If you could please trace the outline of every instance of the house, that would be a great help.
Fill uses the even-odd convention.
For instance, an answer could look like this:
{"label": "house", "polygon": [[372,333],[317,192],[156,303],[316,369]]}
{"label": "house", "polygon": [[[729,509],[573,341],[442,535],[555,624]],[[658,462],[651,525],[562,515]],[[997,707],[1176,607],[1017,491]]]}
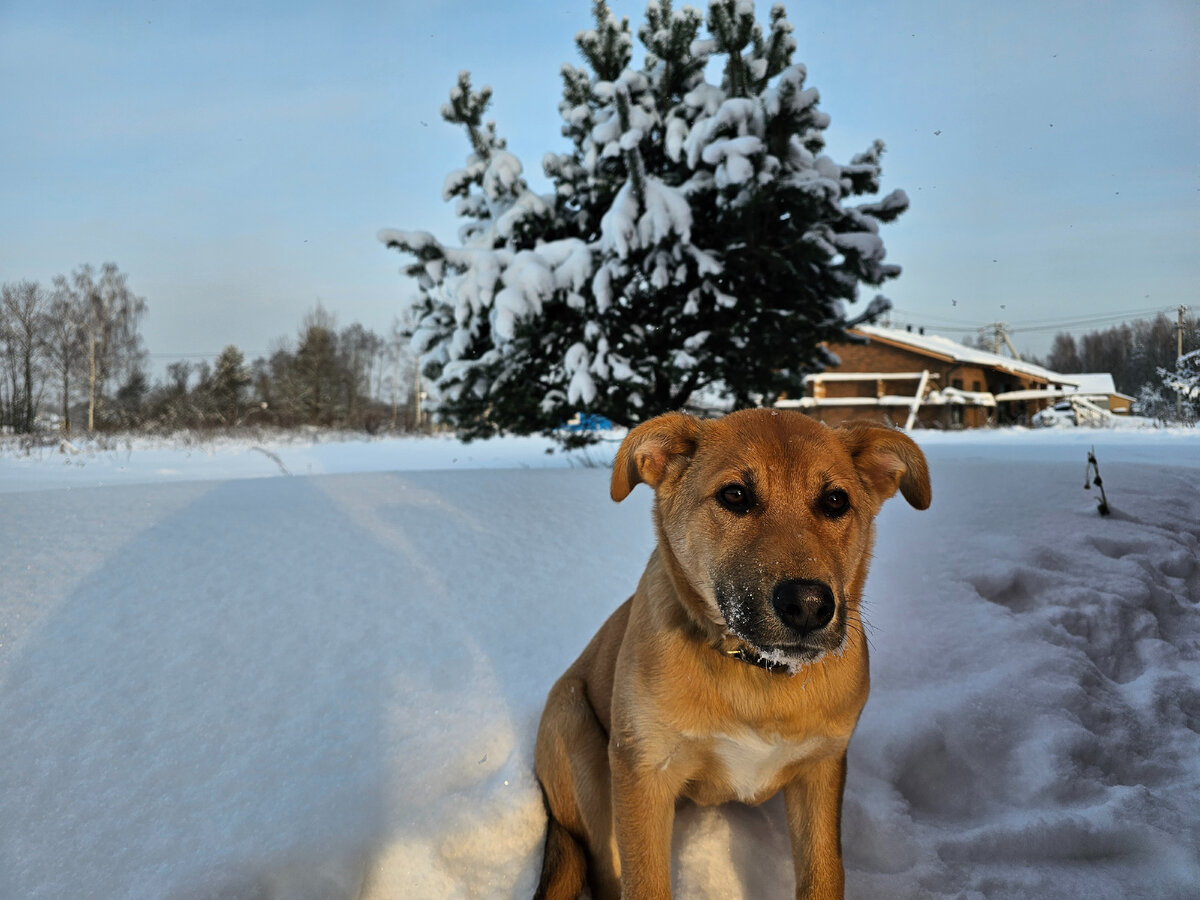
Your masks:
{"label": "house", "polygon": [[1115,416],[1128,415],[1133,398],[1116,391],[1113,377],[1107,373],[1072,374],[1078,383],[1075,389],[1052,396],[1055,406],[1035,415],[1033,423],[1039,425],[1056,424],[1062,421],[1102,427],[1112,423]]}
{"label": "house", "polygon": [[1067,399],[1075,397],[1086,399],[1098,407],[1118,415],[1129,415],[1134,397],[1116,391],[1113,376],[1109,373],[1088,373],[1084,374],[1073,374],[1069,377],[1078,382],[1075,392],[1068,394]]}
{"label": "house", "polygon": [[865,342],[829,344],[828,348],[840,361],[840,365],[806,378],[807,394],[802,398],[781,400],[778,405],[799,408],[821,421],[835,425],[848,419],[872,419],[903,427],[972,428],[998,424],[1028,424],[1034,414],[1077,390],[1081,376],[1062,375],[1036,365],[966,346],[948,338],[911,330],[862,325],[849,330]]}

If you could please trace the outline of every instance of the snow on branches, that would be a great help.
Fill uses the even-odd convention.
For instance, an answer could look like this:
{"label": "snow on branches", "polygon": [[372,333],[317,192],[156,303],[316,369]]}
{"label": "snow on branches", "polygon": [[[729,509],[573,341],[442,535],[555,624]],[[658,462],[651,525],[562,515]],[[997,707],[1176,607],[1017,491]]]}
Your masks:
{"label": "snow on branches", "polygon": [[[821,342],[842,339],[850,323],[875,317],[888,307],[878,296],[856,320],[847,319],[846,304],[856,300],[860,283],[876,286],[900,273],[886,258],[878,226],[896,218],[909,204],[902,190],[857,206],[847,201],[880,190],[882,142],[840,166],[825,154],[823,132],[830,124],[804,66],[791,60],[796,45],[784,9],[775,5],[765,31],[748,0],[711,0],[706,20],[695,8],[673,9],[670,0],[652,0],[638,36],[647,51],[641,68],[633,68],[630,25],[596,0],[593,25],[575,38],[586,67],[563,66],[562,132],[570,147],[542,159],[552,190],[539,196],[525,182],[521,164],[483,117],[491,97],[487,87],[476,92],[463,72],[442,115],[465,129],[473,149],[464,166],[447,176],[442,193],[464,220],[457,247],[445,246],[426,232],[383,230],[380,240],[414,259],[405,270],[420,285],[409,332],[440,395],[443,413],[471,437],[506,431],[552,430],[581,407],[625,425],[685,404],[697,389],[718,388],[740,404],[802,390],[803,375],[829,362]],[[719,85],[705,80],[710,59],[725,62]]]}
{"label": "snow on branches", "polygon": [[1164,386],[1175,393],[1182,403],[1190,404],[1192,413],[1200,412],[1200,350],[1194,350],[1179,357],[1173,370],[1159,367],[1158,372]]}

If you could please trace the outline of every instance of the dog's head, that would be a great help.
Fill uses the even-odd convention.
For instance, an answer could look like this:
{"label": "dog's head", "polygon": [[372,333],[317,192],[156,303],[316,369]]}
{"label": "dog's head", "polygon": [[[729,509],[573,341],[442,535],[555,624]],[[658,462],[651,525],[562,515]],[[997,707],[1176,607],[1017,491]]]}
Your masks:
{"label": "dog's head", "polygon": [[702,420],[680,413],[666,414],[641,424],[628,434],[617,453],[611,485],[612,498],[619,502],[641,481],[656,492],[656,525],[683,602],[693,620],[718,637],[735,637],[768,661],[795,668],[842,647],[849,628],[860,627],[858,606],[873,542],[873,520],[883,502],[898,490],[916,509],[930,504],[930,485],[925,457],[905,434],[879,425],[854,423],[833,430],[798,412],[761,409],[737,412],[720,419]]}

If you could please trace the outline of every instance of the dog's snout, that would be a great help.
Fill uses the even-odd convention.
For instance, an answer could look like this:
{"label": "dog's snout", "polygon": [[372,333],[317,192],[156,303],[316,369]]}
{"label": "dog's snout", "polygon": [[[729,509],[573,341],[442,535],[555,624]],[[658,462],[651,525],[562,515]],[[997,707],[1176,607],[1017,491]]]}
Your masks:
{"label": "dog's snout", "polygon": [[782,623],[801,635],[805,635],[823,628],[831,622],[837,609],[832,589],[823,582],[804,579],[793,579],[777,583],[772,593],[772,607]]}

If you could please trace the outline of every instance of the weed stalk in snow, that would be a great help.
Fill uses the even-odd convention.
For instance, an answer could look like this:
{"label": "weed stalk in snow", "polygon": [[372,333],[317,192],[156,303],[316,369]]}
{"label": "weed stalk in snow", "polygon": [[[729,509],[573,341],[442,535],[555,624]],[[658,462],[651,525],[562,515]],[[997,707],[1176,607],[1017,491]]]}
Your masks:
{"label": "weed stalk in snow", "polygon": [[1090,490],[1092,484],[1099,488],[1100,494],[1098,502],[1099,513],[1103,516],[1109,515],[1110,511],[1107,502],[1102,479],[1099,472],[1098,464],[1093,447],[1088,453],[1088,464],[1085,476],[1084,489]]}

